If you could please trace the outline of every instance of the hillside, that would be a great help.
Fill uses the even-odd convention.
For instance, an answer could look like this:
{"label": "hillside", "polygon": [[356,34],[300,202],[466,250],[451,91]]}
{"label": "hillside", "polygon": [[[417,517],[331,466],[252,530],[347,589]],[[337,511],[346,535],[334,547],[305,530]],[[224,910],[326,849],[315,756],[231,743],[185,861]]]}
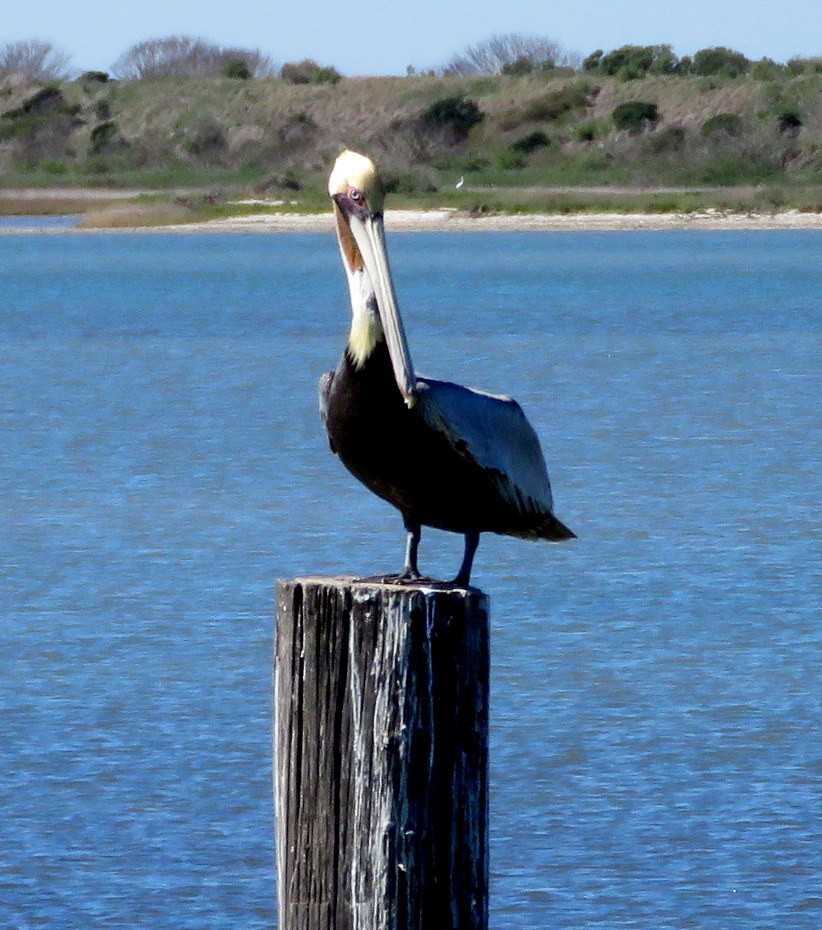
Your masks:
{"label": "hillside", "polygon": [[66,83],[38,85],[10,77],[0,79],[0,186],[6,189],[4,213],[15,210],[11,188],[61,186],[188,189],[190,199],[214,203],[241,195],[284,199],[297,209],[325,208],[324,186],[327,169],[342,146],[360,148],[377,158],[396,193],[395,204],[447,204],[475,211],[603,209],[685,210],[711,205],[761,209],[786,207],[822,211],[822,73],[778,74],[771,78],[663,75],[627,81],[558,69],[545,73],[475,77],[414,76],[346,79],[327,84],[292,84],[281,78],[242,80],[228,78],[160,79],[117,82],[95,73]]}

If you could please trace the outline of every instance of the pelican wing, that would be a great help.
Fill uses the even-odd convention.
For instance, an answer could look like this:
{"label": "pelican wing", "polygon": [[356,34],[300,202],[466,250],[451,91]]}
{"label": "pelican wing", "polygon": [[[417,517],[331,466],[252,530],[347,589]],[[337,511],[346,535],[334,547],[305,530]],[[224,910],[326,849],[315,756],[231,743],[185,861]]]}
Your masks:
{"label": "pelican wing", "polygon": [[[326,372],[321,376],[318,387],[319,414],[328,435],[328,409],[329,397],[335,372]],[[329,434],[329,444],[332,452],[337,453]]]}
{"label": "pelican wing", "polygon": [[509,397],[490,394],[449,382],[420,378],[417,382],[417,401],[415,408],[431,428],[443,435],[457,452],[472,459],[487,471],[508,503],[519,512],[553,512],[553,501],[550,483],[543,455],[537,435],[517,402]]}

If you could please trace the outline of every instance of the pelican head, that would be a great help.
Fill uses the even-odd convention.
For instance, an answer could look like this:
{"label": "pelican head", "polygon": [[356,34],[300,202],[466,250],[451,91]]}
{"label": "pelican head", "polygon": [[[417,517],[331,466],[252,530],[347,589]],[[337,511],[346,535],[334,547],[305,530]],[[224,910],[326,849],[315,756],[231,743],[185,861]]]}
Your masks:
{"label": "pelican head", "polygon": [[[416,382],[397,301],[386,250],[383,220],[384,186],[374,163],[365,156],[346,149],[337,159],[329,179],[329,193],[334,203],[339,245],[351,292],[354,326],[361,326],[361,331],[369,334],[360,339],[360,356],[367,356],[376,338],[384,335],[398,388],[409,407],[415,400]],[[376,301],[379,327],[375,335],[376,321],[369,318],[369,308]]]}

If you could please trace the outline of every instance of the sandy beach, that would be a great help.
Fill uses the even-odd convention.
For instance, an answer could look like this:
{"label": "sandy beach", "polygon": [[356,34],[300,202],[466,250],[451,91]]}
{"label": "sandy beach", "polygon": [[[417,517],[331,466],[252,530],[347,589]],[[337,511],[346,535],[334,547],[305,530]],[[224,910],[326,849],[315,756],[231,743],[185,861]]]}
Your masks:
{"label": "sandy beach", "polygon": [[[795,211],[773,214],[751,214],[723,213],[715,210],[686,214],[629,214],[611,213],[565,214],[471,215],[455,210],[442,209],[426,211],[404,210],[386,210],[385,228],[396,231],[550,231],[661,230],[682,228],[697,229],[822,229],[822,214]],[[331,215],[289,215],[273,216],[269,214],[226,219],[187,227],[202,230],[213,229],[218,230],[325,231],[333,228]]]}
{"label": "sandy beach", "polygon": [[[489,232],[512,231],[602,231],[691,229],[696,230],[758,230],[822,229],[822,213],[808,213],[797,211],[764,214],[723,212],[711,209],[701,212],[661,214],[615,213],[533,214],[499,214],[473,215],[453,209],[433,210],[387,210],[385,216],[386,230],[399,232],[446,231]],[[77,226],[56,228],[20,225],[0,228],[0,234],[72,234],[96,232],[220,232],[321,232],[334,230],[332,214],[261,213],[201,222],[145,227],[140,226],[96,227]]]}

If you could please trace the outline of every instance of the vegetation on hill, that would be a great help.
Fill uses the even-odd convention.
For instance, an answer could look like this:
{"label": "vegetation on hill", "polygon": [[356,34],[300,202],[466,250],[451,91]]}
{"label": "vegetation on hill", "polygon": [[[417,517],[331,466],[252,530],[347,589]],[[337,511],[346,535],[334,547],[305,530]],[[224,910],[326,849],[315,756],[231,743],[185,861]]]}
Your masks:
{"label": "vegetation on hill", "polygon": [[275,67],[262,52],[218,47],[181,37],[138,44],[118,59],[115,79],[101,70],[67,79],[65,59],[45,44],[27,49],[0,46],[0,186],[51,185],[202,188],[214,200],[243,191],[293,202],[305,210],[325,205],[324,186],[328,167],[343,146],[361,148],[378,159],[399,202],[451,204],[475,210],[564,210],[614,206],[641,209],[691,209],[698,205],[822,210],[822,58],[751,62],[734,50],[714,47],[681,59],[666,45],[598,51],[581,60],[550,42],[496,36],[484,47],[473,47],[435,73],[410,72],[406,77],[344,78],[333,68],[308,60]]}

